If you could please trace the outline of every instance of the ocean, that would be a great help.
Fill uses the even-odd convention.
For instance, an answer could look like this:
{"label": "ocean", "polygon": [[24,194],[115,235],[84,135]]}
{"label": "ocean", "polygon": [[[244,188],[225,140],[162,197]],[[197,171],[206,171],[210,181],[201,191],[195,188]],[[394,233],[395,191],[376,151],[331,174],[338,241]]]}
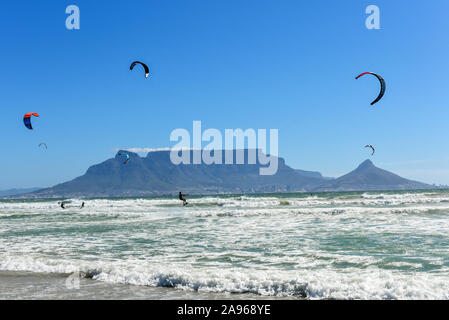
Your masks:
{"label": "ocean", "polygon": [[[449,299],[449,190],[426,191],[235,195],[188,197],[189,205],[184,208],[178,198],[73,199],[62,209],[56,200],[0,200],[0,299],[377,299]],[[83,200],[86,204],[82,210],[79,206]]]}

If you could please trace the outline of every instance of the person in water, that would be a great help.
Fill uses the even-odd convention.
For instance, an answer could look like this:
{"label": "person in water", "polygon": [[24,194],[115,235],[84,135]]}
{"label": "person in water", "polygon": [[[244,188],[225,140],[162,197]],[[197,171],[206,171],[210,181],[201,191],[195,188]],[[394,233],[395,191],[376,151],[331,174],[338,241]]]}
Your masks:
{"label": "person in water", "polygon": [[189,205],[188,204],[188,203],[186,199],[184,197],[182,193],[183,192],[179,192],[179,200],[183,201],[183,206]]}
{"label": "person in water", "polygon": [[63,202],[61,202],[61,208],[64,209],[65,209],[65,203]]}
{"label": "person in water", "polygon": [[86,203],[82,202],[80,209],[83,209],[85,205],[85,204]]}

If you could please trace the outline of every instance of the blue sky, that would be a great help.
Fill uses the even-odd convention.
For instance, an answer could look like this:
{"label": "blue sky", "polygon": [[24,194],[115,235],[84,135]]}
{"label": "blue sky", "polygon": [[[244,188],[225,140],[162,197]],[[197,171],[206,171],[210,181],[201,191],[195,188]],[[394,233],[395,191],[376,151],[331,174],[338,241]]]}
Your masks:
{"label": "blue sky", "polygon": [[[83,175],[89,166],[114,156],[113,148],[148,147],[158,148],[174,146],[169,140],[171,131],[180,127],[192,131],[192,121],[201,120],[204,128],[279,129],[279,154],[293,167],[308,170],[320,170],[324,175],[337,176],[353,169],[371,154],[363,146],[370,143],[378,149],[372,160],[376,165],[409,178],[431,183],[449,184],[449,105],[449,45],[447,39],[449,28],[449,2],[444,0],[426,1],[296,1],[237,0],[147,1],[19,1],[1,1],[0,30],[2,45],[0,52],[0,134],[2,142],[0,189],[18,187],[49,186]],[[386,96],[373,108],[369,104],[377,95],[379,88],[375,78],[366,77],[355,81],[355,76],[367,70],[381,74],[387,82]],[[65,28],[66,7],[72,3],[80,7],[82,29],[69,31]],[[371,3],[380,7],[381,30],[367,30],[365,8]],[[151,78],[146,80],[139,71],[129,72],[129,64],[135,60],[145,61],[151,68]],[[26,112],[37,112],[42,116],[33,120],[35,131],[29,131],[23,126],[22,117]],[[48,143],[48,150],[37,148],[40,142]]]}

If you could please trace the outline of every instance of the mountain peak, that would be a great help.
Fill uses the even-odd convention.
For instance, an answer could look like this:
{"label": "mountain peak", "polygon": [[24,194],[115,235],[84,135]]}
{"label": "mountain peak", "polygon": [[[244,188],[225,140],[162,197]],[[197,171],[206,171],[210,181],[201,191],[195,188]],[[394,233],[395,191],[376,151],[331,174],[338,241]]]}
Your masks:
{"label": "mountain peak", "polygon": [[372,161],[368,159],[367,159],[358,166],[357,170],[360,169],[375,168],[375,167]]}
{"label": "mountain peak", "polygon": [[357,191],[364,190],[362,191],[379,190],[402,190],[425,189],[429,188],[430,186],[419,182],[408,180],[385,170],[376,167],[371,160],[366,160],[359,165],[356,169],[345,175],[327,184],[321,186],[316,190],[325,191]]}

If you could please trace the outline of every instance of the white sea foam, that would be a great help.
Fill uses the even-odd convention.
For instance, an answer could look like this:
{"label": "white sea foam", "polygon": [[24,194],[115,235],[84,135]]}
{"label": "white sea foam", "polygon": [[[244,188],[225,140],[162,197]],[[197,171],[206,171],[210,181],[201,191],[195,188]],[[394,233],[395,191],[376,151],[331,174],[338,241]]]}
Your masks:
{"label": "white sea foam", "polygon": [[436,274],[402,274],[374,268],[370,268],[363,270],[348,268],[344,273],[324,268],[319,270],[308,270],[300,269],[287,272],[283,271],[273,272],[236,268],[228,270],[212,269],[204,269],[200,270],[184,265],[144,265],[139,261],[128,261],[128,264],[121,263],[115,264],[95,263],[89,266],[86,262],[68,261],[64,264],[27,258],[3,260],[0,264],[0,270],[12,270],[29,271],[39,273],[49,273],[68,274],[79,271],[84,277],[107,282],[142,286],[169,287],[181,290],[221,293],[252,293],[260,295],[277,296],[293,296],[312,299],[449,299],[449,278],[447,271]]}
{"label": "white sea foam", "polygon": [[0,270],[64,274],[80,271],[83,275],[96,281],[144,286],[171,287],[177,290],[224,293],[251,293],[260,295],[305,297],[311,299],[449,299],[449,241],[447,237],[449,230],[449,192],[403,193],[370,193],[266,196],[204,197],[188,199],[191,205],[184,207],[178,199],[156,199],[88,200],[82,210],[77,205],[81,200],[76,199],[63,211],[55,201],[27,202],[0,202]]}

